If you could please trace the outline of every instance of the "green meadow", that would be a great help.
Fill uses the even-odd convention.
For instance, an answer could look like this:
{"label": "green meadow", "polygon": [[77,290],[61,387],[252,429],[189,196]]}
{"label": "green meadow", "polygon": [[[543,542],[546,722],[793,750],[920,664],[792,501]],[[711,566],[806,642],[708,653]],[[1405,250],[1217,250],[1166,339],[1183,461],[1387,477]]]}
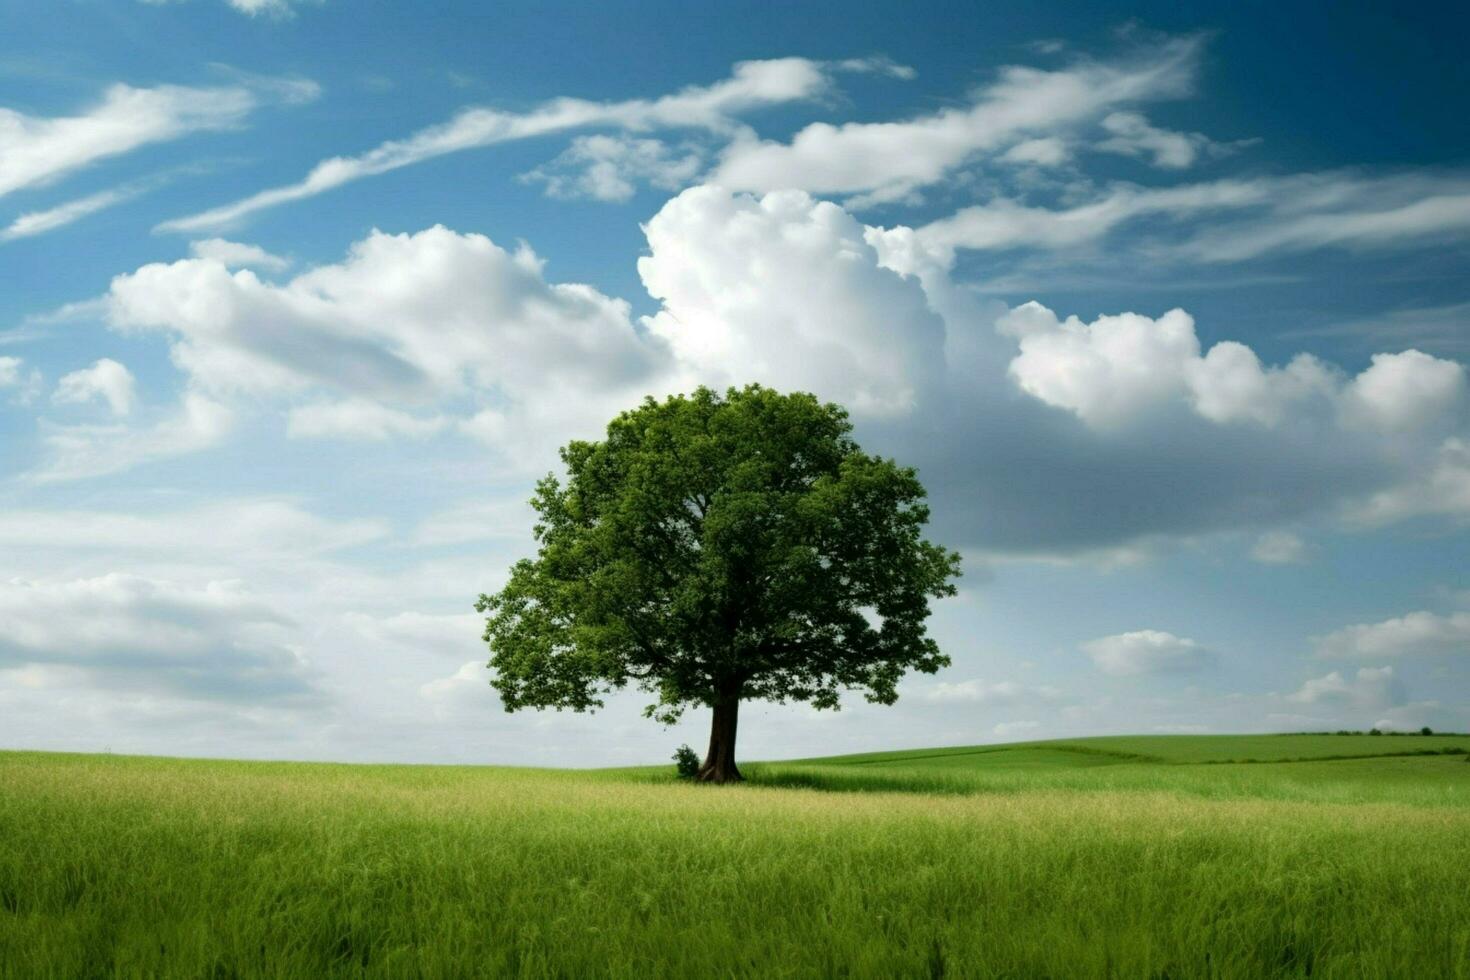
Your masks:
{"label": "green meadow", "polygon": [[666,768],[587,771],[206,761],[39,753],[0,753],[0,975],[7,977],[619,976],[624,977],[1470,977],[1470,736],[1281,736],[1115,737],[745,764],[746,785],[685,785]]}

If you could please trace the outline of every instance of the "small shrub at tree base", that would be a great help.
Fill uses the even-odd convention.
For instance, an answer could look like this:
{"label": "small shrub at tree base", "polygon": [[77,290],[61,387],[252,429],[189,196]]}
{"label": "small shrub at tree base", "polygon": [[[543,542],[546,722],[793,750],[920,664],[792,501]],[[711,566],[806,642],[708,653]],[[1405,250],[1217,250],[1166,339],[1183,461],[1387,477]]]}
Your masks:
{"label": "small shrub at tree base", "polygon": [[677,748],[673,756],[678,777],[682,779],[693,779],[698,773],[701,762],[700,758],[690,746],[683,744]]}

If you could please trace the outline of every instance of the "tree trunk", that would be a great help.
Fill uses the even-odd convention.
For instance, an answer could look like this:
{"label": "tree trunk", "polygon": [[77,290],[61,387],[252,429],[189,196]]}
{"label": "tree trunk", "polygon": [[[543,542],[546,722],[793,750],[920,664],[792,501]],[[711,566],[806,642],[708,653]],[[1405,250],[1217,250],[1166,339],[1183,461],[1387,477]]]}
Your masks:
{"label": "tree trunk", "polygon": [[738,781],[743,779],[735,763],[735,745],[738,717],[739,695],[723,697],[714,704],[709,749],[706,759],[695,777],[697,781],[719,783]]}

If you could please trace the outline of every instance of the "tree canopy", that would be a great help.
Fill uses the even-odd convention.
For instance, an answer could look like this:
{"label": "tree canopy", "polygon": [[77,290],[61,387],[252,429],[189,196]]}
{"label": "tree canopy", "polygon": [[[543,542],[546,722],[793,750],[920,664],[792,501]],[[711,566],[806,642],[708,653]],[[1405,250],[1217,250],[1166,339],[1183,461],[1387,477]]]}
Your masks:
{"label": "tree canopy", "polygon": [[861,690],[870,701],[891,705],[905,671],[935,672],[950,662],[926,631],[931,599],[953,594],[960,556],[921,537],[930,513],[916,471],[859,449],[845,410],[804,393],[783,394],[755,385],[720,393],[705,388],[659,402],[651,398],[609,422],[604,441],[572,441],[560,451],[566,479],[548,475],[534,492],[536,556],[516,562],[502,591],[479,598],[496,686],[507,711],[524,707],[593,710],[607,692],[633,684],[655,697],[645,713],[667,723],[693,705],[713,708],[711,747],[698,778],[720,782],[740,778],[733,753],[741,700],[800,701],[835,710],[842,690]]}

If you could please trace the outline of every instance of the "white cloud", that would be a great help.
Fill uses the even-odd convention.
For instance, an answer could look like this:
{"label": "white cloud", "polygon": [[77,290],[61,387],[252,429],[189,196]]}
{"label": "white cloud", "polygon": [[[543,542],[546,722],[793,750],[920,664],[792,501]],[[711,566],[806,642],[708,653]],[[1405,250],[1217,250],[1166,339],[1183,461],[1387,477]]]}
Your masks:
{"label": "white cloud", "polygon": [[1467,384],[1465,367],[1457,362],[1436,358],[1413,349],[1395,354],[1380,353],[1372,356],[1370,366],[1355,378],[1346,392],[1347,410],[1355,421],[1388,433],[1402,433],[1442,427],[1456,418],[1458,409],[1465,400]]}
{"label": "white cloud", "polygon": [[1334,396],[1338,379],[1331,368],[1310,354],[1298,354],[1284,366],[1264,368],[1254,351],[1239,342],[1223,341],[1210,348],[1203,358],[1185,361],[1184,374],[1193,406],[1199,414],[1216,423],[1250,422],[1266,426],[1278,425],[1290,412],[1303,409]]}
{"label": "white cloud", "polygon": [[469,688],[489,690],[489,675],[484,660],[466,662],[452,674],[423,684],[420,688],[421,696],[429,700],[441,700],[455,697]]}
{"label": "white cloud", "polygon": [[1000,322],[1000,329],[1017,337],[1021,351],[1010,364],[1010,373],[1022,389],[1044,402],[1073,411],[1087,423],[1104,427],[1123,423],[1162,403],[1184,396],[1187,386],[1181,365],[1199,359],[1199,347],[1192,318],[1182,310],[1172,310],[1156,320],[1136,314],[1104,315],[1088,326],[1075,317],[1063,321],[1034,301],[1012,311]]}
{"label": "white cloud", "polygon": [[1370,178],[1351,173],[1304,174],[1254,182],[1270,195],[1271,207],[1263,215],[1200,230],[1193,237],[1177,245],[1177,258],[1210,262],[1239,261],[1277,252],[1304,251],[1333,247],[1357,249],[1395,247],[1429,243],[1451,236],[1463,237],[1470,228],[1470,179],[1463,174],[1424,172]]}
{"label": "white cloud", "polygon": [[[304,5],[321,3],[325,0],[224,0],[230,8],[251,17],[263,16],[278,19],[287,19],[295,16],[295,7]],[[185,2],[185,0],[139,0],[144,4],[156,6],[164,6],[175,3]]]}
{"label": "white cloud", "polygon": [[58,404],[83,404],[99,398],[105,400],[114,416],[123,416],[131,413],[135,399],[135,382],[133,376],[126,366],[109,358],[101,358],[89,368],[78,370],[65,375],[59,381],[51,399]]}
{"label": "white cloud", "polygon": [[[135,493],[120,482],[104,496],[113,507],[136,501],[136,509],[99,512],[73,508],[7,509],[0,513],[0,566],[55,591],[74,582],[120,582],[119,610],[100,599],[76,611],[42,603],[28,623],[62,618],[43,652],[0,652],[0,738],[5,745],[254,756],[441,759],[476,728],[507,733],[498,757],[511,762],[535,719],[506,717],[492,698],[484,712],[467,711],[449,728],[426,716],[417,688],[474,656],[484,657],[483,618],[470,611],[474,593],[494,587],[507,563],[523,549],[480,544],[470,553],[423,563],[385,521],[332,519],[307,511],[298,498],[221,500],[206,490],[161,492],[152,484]],[[20,670],[35,686],[21,691],[12,681]],[[77,636],[96,621],[92,648]],[[10,634],[10,622],[0,614],[0,630]],[[158,644],[131,652],[157,635]]]}
{"label": "white cloud", "polygon": [[703,156],[696,146],[687,145],[675,153],[661,140],[599,134],[574,138],[570,147],[551,162],[522,176],[523,180],[544,183],[548,196],[566,199],[582,197],[611,202],[630,200],[640,182],[666,190],[676,190],[689,182],[702,166]]}
{"label": "white cloud", "polygon": [[986,203],[969,207],[923,226],[914,233],[916,242],[946,265],[952,262],[956,249],[982,250],[1027,249],[1068,249],[1093,243],[1127,222],[1146,216],[1162,216],[1177,219],[1206,213],[1257,206],[1267,200],[1267,189],[1258,182],[1230,180],[1162,188],[1141,188],[1129,185],[1115,185],[1094,199],[1062,209],[1031,206],[1000,196]]}
{"label": "white cloud", "polygon": [[122,686],[171,691],[191,698],[267,701],[308,697],[315,685],[304,659],[280,641],[284,617],[231,581],[189,585],[119,574],[66,581],[31,581],[17,578],[0,583],[0,662],[16,665],[55,665],[76,668]]}
{"label": "white cloud", "polygon": [[14,404],[27,405],[33,403],[42,392],[44,385],[44,377],[38,368],[24,369],[25,362],[22,358],[9,356],[0,356],[0,390],[10,391],[10,399]]}
{"label": "white cloud", "polygon": [[1418,463],[1419,472],[1416,479],[1376,492],[1363,501],[1354,502],[1347,507],[1349,521],[1371,526],[1382,525],[1420,515],[1439,515],[1462,519],[1470,516],[1470,441],[1459,437],[1449,437],[1439,446],[1428,460]]}
{"label": "white cloud", "polygon": [[272,272],[284,271],[291,264],[289,259],[274,255],[256,245],[234,242],[219,237],[190,242],[190,252],[195,258],[215,260],[229,268],[254,268]]}
{"label": "white cloud", "polygon": [[1376,623],[1352,625],[1314,639],[1316,654],[1322,658],[1369,660],[1426,656],[1470,655],[1470,612],[1456,612],[1445,615],[1424,611],[1417,611]]}
{"label": "white cloud", "polygon": [[[1006,312],[966,294],[904,228],[862,228],[841,208],[797,192],[777,192],[759,199],[706,186],[680,193],[646,225],[651,253],[639,262],[645,285],[665,308],[647,321],[650,333],[669,344],[679,382],[762,383],[811,390],[854,407],[874,444],[917,462],[936,493],[936,517],[965,527],[956,533],[995,549],[1070,555],[1213,530],[1264,528],[1313,514],[1348,515],[1383,493],[1399,495],[1374,507],[1388,520],[1426,511],[1409,489],[1422,487],[1466,423],[1458,411],[1459,366],[1420,355],[1384,357],[1379,362],[1425,382],[1380,384],[1377,363],[1355,379],[1305,353],[1280,366],[1264,366],[1251,348],[1228,340],[1202,352],[1191,316],[1179,309],[1156,319],[1135,313],[1065,321],[1034,302]],[[1453,513],[1462,494],[1436,489],[1439,512]],[[1384,393],[1370,412],[1360,390]],[[1081,427],[1065,425],[1053,409],[1073,415]],[[1074,492],[1080,486],[1098,488],[1083,501]]]}
{"label": "white cloud", "polygon": [[1259,531],[1321,516],[1380,522],[1425,513],[1470,516],[1470,454],[1466,454],[1462,366],[1416,353],[1381,356],[1355,379],[1305,353],[1282,365],[1264,365],[1252,349],[1228,340],[1203,351],[1189,313],[1103,315],[1089,324],[1031,303],[1010,310],[967,291],[908,228],[866,228],[839,206],[793,191],[754,197],[700,185],[670,200],[646,225],[649,249],[638,270],[661,309],[636,328],[625,303],[584,286],[549,283],[529,246],[510,253],[485,238],[436,228],[413,235],[372,234],[340,263],[313,269],[279,285],[202,258],[146,267],[116,280],[105,303],[119,330],[161,330],[194,389],[224,404],[248,394],[293,412],[288,430],[297,436],[383,438],[459,433],[484,441],[515,465],[538,468],[567,436],[594,434],[609,416],[651,393],[756,381],[784,389],[808,389],[853,408],[867,443],[918,464],[934,494],[936,521],[955,542],[991,555],[1115,554],[1217,531]]}
{"label": "white cloud", "polygon": [[1470,231],[1470,181],[1462,174],[1425,174],[1366,177],[1348,171],[1214,181],[1161,187],[1114,184],[1088,194],[1071,193],[1063,207],[1038,206],[1002,194],[925,225],[914,232],[915,243],[945,265],[952,262],[956,250],[1078,250],[1090,247],[1126,225],[1152,217],[1156,224],[1122,251],[1157,263],[1245,261],[1271,252],[1306,251],[1328,247],[1381,248],[1419,245]]}
{"label": "white cloud", "polygon": [[413,541],[418,545],[430,547],[504,538],[524,540],[535,521],[536,515],[527,501],[518,496],[508,499],[486,500],[473,500],[430,515],[420,522],[413,535]]}
{"label": "white cloud", "polygon": [[[1263,369],[1254,352],[1237,342],[1220,342],[1202,356],[1191,315],[1177,308],[1156,319],[1133,313],[1099,317],[1089,325],[1074,316],[1063,321],[1035,301],[1009,312],[999,323],[999,329],[1018,338],[1020,353],[1010,364],[1009,372],[1023,390],[1049,404],[1072,411],[1090,425],[1103,428],[1125,424],[1172,402],[1187,402],[1202,416],[1216,423],[1250,422],[1269,426],[1278,423],[1286,413],[1313,398],[1331,398],[1339,388],[1329,368],[1309,355],[1300,355],[1284,367]],[[1438,373],[1438,363],[1419,367]]]}
{"label": "white cloud", "polygon": [[304,0],[226,0],[231,8],[251,16],[265,15],[281,17],[289,16],[294,13],[293,4],[299,4]]}
{"label": "white cloud", "polygon": [[892,78],[907,81],[917,78],[918,74],[914,67],[898,63],[885,56],[872,56],[864,58],[852,58],[826,63],[829,68],[836,71],[885,75]]}
{"label": "white cloud", "polygon": [[1285,531],[1271,531],[1260,536],[1252,547],[1251,554],[1252,559],[1260,563],[1273,565],[1296,564],[1305,560],[1307,552],[1306,544],[1298,534]]}
{"label": "white cloud", "polygon": [[936,703],[964,703],[984,705],[1011,704],[1026,701],[1050,701],[1058,698],[1062,692],[1053,687],[1025,685],[1013,681],[987,682],[981,679],[970,679],[956,682],[941,681],[917,693],[919,699]]}
{"label": "white cloud", "polygon": [[[202,88],[163,85],[149,90],[116,83],[106,90],[100,104],[77,116],[48,118],[30,116],[0,107],[0,196],[25,187],[47,183],[68,172],[108,157],[127,153],[146,144],[176,139],[191,132],[236,127],[257,104],[256,96],[246,87]],[[31,214],[32,223],[43,219]],[[100,206],[94,198],[91,210]]]}
{"label": "white cloud", "polygon": [[234,416],[228,408],[204,395],[192,391],[185,395],[175,413],[147,426],[103,425],[46,425],[43,429],[44,458],[40,466],[27,475],[33,482],[44,483],[96,477],[122,471],[144,463],[195,452],[217,445],[232,427]]}
{"label": "white cloud", "polygon": [[1339,671],[1333,671],[1319,678],[1308,679],[1296,692],[1286,696],[1286,700],[1296,703],[1309,704],[1341,705],[1362,708],[1382,708],[1401,703],[1403,699],[1402,683],[1397,679],[1391,666],[1374,668],[1360,668],[1352,679],[1345,678]]}
{"label": "white cloud", "polygon": [[379,521],[330,521],[311,514],[290,501],[267,499],[242,499],[193,506],[177,505],[155,512],[8,507],[0,511],[0,552],[17,564],[21,555],[34,559],[43,552],[61,552],[58,568],[72,568],[81,558],[101,556],[129,566],[158,563],[180,555],[213,564],[227,562],[238,568],[257,554],[298,567],[328,553],[381,540],[388,531]]}
{"label": "white cloud", "polygon": [[1011,145],[1095,118],[1123,104],[1184,95],[1193,84],[1200,45],[1197,38],[1181,38],[1114,62],[1083,61],[1056,71],[1017,66],[1002,68],[996,81],[977,90],[970,105],[911,119],[884,123],[810,124],[788,143],[762,142],[749,137],[735,142],[726,151],[711,181],[735,189],[761,191],[798,188],[818,193],[853,194],[864,192],[891,199],[938,181],[981,154],[1002,152]]}
{"label": "white cloud", "polygon": [[1000,162],[1022,165],[1032,165],[1044,167],[1057,167],[1067,162],[1071,156],[1070,148],[1062,138],[1052,136],[1029,139],[1016,143],[999,156]]}
{"label": "white cloud", "polygon": [[150,265],[114,280],[108,296],[108,319],[121,330],[160,330],[173,339],[173,358],[203,388],[213,392],[297,392],[317,387],[365,396],[421,401],[478,388],[538,389],[559,378],[586,383],[639,375],[647,370],[649,354],[637,341],[624,304],[583,285],[546,283],[539,260],[527,247],[510,254],[482,235],[461,235],[438,226],[409,236],[376,232],[354,245],[344,263],[314,268],[281,285],[264,282],[248,269],[230,273],[218,261],[197,259]]}
{"label": "white cloud", "polygon": [[227,205],[160,224],[159,230],[186,232],[227,226],[254,212],[315,195],[353,181],[405,167],[449,153],[577,129],[610,128],[639,132],[660,129],[697,129],[726,134],[739,130],[734,116],[754,108],[812,98],[825,90],[829,83],[823,64],[798,57],[736,63],[731,77],[709,86],[692,86],[662,98],[604,102],[560,97],[523,114],[478,107],[463,110],[448,122],[424,129],[405,139],[387,142],[360,156],[332,158],[321,162],[300,182],[266,190]]}
{"label": "white cloud", "polygon": [[1349,381],[1309,354],[1299,355],[1283,367],[1263,368],[1253,350],[1237,342],[1219,342],[1202,357],[1192,318],[1182,310],[1172,310],[1157,319],[1132,313],[1100,317],[1089,325],[1074,316],[1063,321],[1034,301],[1012,311],[1000,320],[1000,329],[1018,338],[1021,353],[1011,362],[1010,373],[1024,390],[1047,403],[1074,412],[1088,424],[1100,428],[1122,425],[1171,402],[1184,402],[1210,421],[1222,424],[1246,422],[1273,427],[1292,414],[1319,414],[1339,427],[1344,436],[1364,426],[1388,434],[1414,434],[1421,438],[1442,437],[1464,423],[1459,408],[1466,396],[1466,373],[1463,365],[1414,351],[1373,355],[1371,366]]}
{"label": "white cloud", "polygon": [[[344,617],[347,625],[364,642],[378,647],[430,652],[450,660],[482,652],[485,646],[482,637],[485,619],[476,613],[452,614],[429,614],[413,611],[405,611],[389,616],[378,616],[351,611]],[[483,657],[480,663],[483,672]]]}
{"label": "white cloud", "polygon": [[1084,643],[1082,647],[1098,668],[1106,673],[1118,676],[1131,676],[1180,672],[1194,670],[1206,665],[1211,659],[1211,654],[1191,639],[1177,636],[1169,632],[1146,629],[1104,637]]}
{"label": "white cloud", "polygon": [[1097,143],[1094,149],[1136,157],[1150,157],[1154,166],[1167,169],[1185,169],[1193,165],[1201,155],[1222,153],[1226,148],[1216,143],[1203,134],[1172,131],[1153,126],[1141,113],[1123,111],[1109,114],[1101,122],[1102,129],[1109,134],[1108,138]]}
{"label": "white cloud", "polygon": [[396,410],[369,400],[359,398],[336,402],[321,402],[291,409],[288,417],[287,434],[293,438],[337,439],[353,441],[384,441],[395,437],[424,438],[442,431],[449,425],[449,420],[441,415],[422,417]]}
{"label": "white cloud", "polygon": [[1004,722],[996,724],[992,730],[994,735],[1001,737],[1007,737],[1037,730],[1041,727],[1039,722],[1032,720],[1022,720],[1020,721]]}
{"label": "white cloud", "polygon": [[810,389],[864,414],[881,415],[910,410],[942,371],[944,327],[916,282],[882,267],[863,226],[841,208],[797,192],[777,192],[758,199],[705,186],[689,189],[665,205],[645,227],[651,253],[638,261],[639,273],[649,293],[662,302],[663,310],[644,321],[651,333],[667,343],[682,366],[703,380],[736,384],[757,381],[780,388]]}
{"label": "white cloud", "polygon": [[22,213],[0,232],[0,241],[10,241],[45,233],[64,226],[92,214],[132,199],[139,191],[135,189],[115,188],[82,197],[48,209]]}
{"label": "white cloud", "polygon": [[583,431],[643,395],[668,357],[661,347],[638,336],[626,305],[587,286],[546,282],[540,260],[525,245],[512,254],[482,235],[462,235],[437,227],[410,236],[374,232],[354,246],[343,263],[313,268],[280,285],[263,281],[250,270],[231,272],[216,260],[198,259],[151,265],[115,279],[108,295],[108,317],[118,330],[160,331],[171,339],[173,359],[201,390],[223,399],[242,394],[313,397],[313,403],[294,409],[289,432],[302,437],[384,438],[395,435],[425,436],[451,423],[424,407],[469,399],[477,405],[473,419],[459,424],[503,447],[536,445],[543,456],[558,434]]}

